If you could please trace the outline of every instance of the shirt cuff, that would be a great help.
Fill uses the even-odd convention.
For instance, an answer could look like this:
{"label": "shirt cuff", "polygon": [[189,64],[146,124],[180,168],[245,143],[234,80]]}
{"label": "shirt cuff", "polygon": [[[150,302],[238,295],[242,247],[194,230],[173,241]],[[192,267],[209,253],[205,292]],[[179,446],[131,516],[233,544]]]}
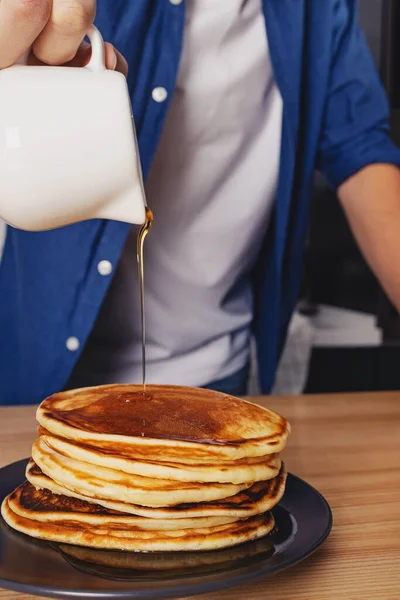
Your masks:
{"label": "shirt cuff", "polygon": [[321,171],[331,186],[337,188],[348,179],[365,167],[372,164],[392,164],[400,167],[400,150],[392,141],[386,131],[379,130],[374,132],[369,131],[355,137],[352,141],[340,146],[337,150],[331,150],[325,153],[323,157],[319,162],[319,166]]}

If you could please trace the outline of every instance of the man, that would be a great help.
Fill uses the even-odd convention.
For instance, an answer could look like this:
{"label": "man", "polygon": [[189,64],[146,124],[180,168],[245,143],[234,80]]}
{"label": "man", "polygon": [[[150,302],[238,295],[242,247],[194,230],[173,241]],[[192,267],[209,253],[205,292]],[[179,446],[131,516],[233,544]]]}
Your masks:
{"label": "man", "polygon": [[[388,111],[385,97],[358,25],[355,0],[137,0],[132,2],[99,0],[95,24],[128,60],[128,76],[149,206],[155,211],[155,223],[146,245],[146,296],[149,381],[208,386],[234,393],[245,392],[251,333],[255,332],[262,390],[269,392],[287,328],[297,298],[313,169],[318,167],[336,189],[361,249],[393,301],[400,307],[400,153],[388,137]],[[0,274],[0,330],[2,334],[0,370],[1,403],[33,403],[66,386],[140,381],[140,326],[134,231],[121,222],[91,221],[51,232],[29,233],[9,229]],[[89,50],[80,44],[95,14],[95,0],[0,0],[0,67],[11,65],[25,49],[33,44],[33,62],[85,64]],[[122,57],[107,46],[108,67],[126,69]]]}

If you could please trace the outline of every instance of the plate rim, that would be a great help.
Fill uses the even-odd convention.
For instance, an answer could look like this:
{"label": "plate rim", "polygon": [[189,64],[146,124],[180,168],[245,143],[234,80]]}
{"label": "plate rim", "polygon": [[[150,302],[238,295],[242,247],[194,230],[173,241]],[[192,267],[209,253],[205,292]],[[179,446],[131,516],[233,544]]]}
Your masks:
{"label": "plate rim", "polygon": [[[110,590],[104,591],[79,589],[71,590],[18,582],[0,577],[0,588],[9,590],[24,594],[30,594],[36,596],[59,598],[84,598],[104,600],[121,599],[149,600],[159,598],[181,598],[187,596],[195,596],[210,593],[208,592],[230,589],[248,582],[255,582],[281,572],[297,565],[315,552],[327,538],[332,530],[333,522],[332,510],[327,500],[316,488],[300,477],[288,472],[288,480],[307,487],[318,499],[325,510],[327,521],[323,531],[295,560],[288,558],[273,566],[266,572],[261,570],[257,573],[251,572],[234,575],[227,580],[204,582],[201,589],[194,590],[189,581],[186,585],[164,590]],[[0,468],[0,480],[7,470],[13,471],[29,463],[29,457],[8,464]],[[0,498],[1,503],[4,498]]]}

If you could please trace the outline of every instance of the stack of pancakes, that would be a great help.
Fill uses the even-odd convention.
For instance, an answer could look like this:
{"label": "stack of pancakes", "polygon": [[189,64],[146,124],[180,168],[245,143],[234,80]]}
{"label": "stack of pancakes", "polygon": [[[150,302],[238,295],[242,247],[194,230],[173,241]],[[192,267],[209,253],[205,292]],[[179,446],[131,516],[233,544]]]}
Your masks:
{"label": "stack of pancakes", "polygon": [[214,550],[236,545],[268,535],[274,527],[274,519],[270,511],[279,501],[284,493],[286,474],[279,455],[285,446],[290,429],[286,420],[273,412],[232,396],[208,390],[175,386],[147,386],[145,393],[140,386],[114,385],[63,392],[47,399],[38,407],[39,436],[33,445],[32,458],[26,470],[27,481],[6,498],[2,505],[2,516],[11,527],[30,536],[66,544],[114,550],[145,551],[173,551]]}

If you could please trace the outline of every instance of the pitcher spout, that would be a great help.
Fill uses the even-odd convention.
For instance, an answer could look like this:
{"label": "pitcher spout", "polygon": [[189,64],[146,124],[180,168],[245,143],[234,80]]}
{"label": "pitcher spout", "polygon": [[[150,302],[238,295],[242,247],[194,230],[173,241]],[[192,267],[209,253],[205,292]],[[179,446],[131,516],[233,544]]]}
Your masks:
{"label": "pitcher spout", "polygon": [[143,191],[140,185],[138,187],[123,192],[120,196],[112,200],[106,205],[101,208],[98,215],[98,218],[107,219],[124,222],[131,224],[142,225],[146,219],[146,203]]}

